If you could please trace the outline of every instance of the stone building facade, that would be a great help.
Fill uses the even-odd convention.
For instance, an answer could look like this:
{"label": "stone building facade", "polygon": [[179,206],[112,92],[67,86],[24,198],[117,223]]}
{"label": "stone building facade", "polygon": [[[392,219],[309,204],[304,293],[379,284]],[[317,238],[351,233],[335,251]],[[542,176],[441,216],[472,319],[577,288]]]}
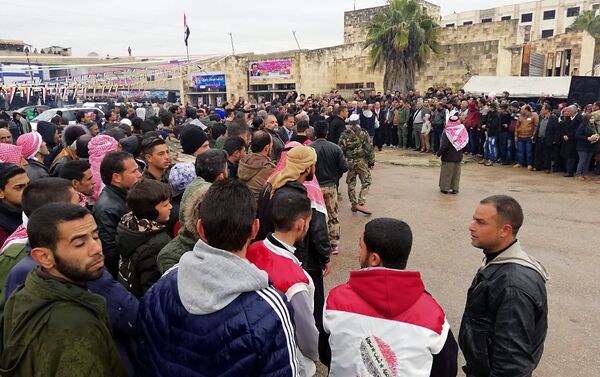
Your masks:
{"label": "stone building facade", "polygon": [[517,20],[521,26],[529,26],[531,30],[531,40],[551,37],[558,34],[562,34],[569,31],[570,26],[579,14],[587,10],[600,10],[600,0],[540,0],[522,3],[501,6],[493,8],[472,10],[450,14],[443,17],[441,25],[445,27],[453,27],[467,25],[500,21]]}

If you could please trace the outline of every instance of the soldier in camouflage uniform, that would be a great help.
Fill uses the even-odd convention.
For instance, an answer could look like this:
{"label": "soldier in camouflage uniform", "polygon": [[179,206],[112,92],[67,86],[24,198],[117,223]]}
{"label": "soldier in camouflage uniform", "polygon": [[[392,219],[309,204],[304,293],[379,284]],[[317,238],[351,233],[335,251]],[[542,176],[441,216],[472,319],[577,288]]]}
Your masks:
{"label": "soldier in camouflage uniform", "polygon": [[[349,128],[343,132],[339,140],[339,144],[348,162],[348,170],[346,182],[348,186],[348,195],[354,212],[358,211],[368,215],[372,214],[365,205],[366,198],[371,182],[371,170],[375,163],[374,148],[370,141],[368,133],[359,127],[359,115],[353,114],[348,120]],[[357,175],[361,182],[361,188],[358,199],[356,197],[356,187]]]}

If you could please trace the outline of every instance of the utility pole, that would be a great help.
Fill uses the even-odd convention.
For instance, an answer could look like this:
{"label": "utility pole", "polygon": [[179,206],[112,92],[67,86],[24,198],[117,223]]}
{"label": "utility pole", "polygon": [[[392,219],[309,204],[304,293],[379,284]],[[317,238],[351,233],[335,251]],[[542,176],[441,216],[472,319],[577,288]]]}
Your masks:
{"label": "utility pole", "polygon": [[298,49],[299,50],[301,50],[301,48],[299,44],[298,40],[296,36],[296,31],[294,30],[292,30],[292,33],[296,42]]}
{"label": "utility pole", "polygon": [[356,11],[356,0],[354,0],[354,11]]}
{"label": "utility pole", "polygon": [[232,51],[232,55],[235,56],[234,44],[233,39],[232,33],[230,33],[232,32],[228,33],[230,37]]}

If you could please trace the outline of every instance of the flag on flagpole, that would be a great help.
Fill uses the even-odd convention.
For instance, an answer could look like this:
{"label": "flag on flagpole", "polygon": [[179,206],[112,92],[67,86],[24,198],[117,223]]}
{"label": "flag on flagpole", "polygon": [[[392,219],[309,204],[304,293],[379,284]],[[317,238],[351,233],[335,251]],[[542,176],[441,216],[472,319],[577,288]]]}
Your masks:
{"label": "flag on flagpole", "polygon": [[190,34],[190,30],[188,25],[187,24],[187,19],[185,13],[184,14],[184,41],[187,48],[188,44],[188,39]]}

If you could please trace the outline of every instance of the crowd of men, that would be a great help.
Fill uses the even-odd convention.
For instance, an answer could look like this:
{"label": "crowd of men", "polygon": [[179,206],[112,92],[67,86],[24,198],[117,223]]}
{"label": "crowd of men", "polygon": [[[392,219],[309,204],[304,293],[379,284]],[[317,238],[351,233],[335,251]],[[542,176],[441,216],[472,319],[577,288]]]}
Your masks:
{"label": "crowd of men", "polygon": [[[454,109],[440,99],[440,114],[429,111],[430,102],[411,90],[405,98],[398,93],[356,93],[353,101],[346,101],[335,92],[318,99],[292,93],[273,102],[233,101],[218,109],[177,106],[115,107],[101,120],[82,110],[73,126],[59,114],[49,122],[38,122],[34,131],[16,123],[0,125],[0,283],[1,337],[0,376],[313,376],[319,361],[329,368],[329,376],[375,375],[456,376],[458,347],[442,308],[426,291],[419,273],[405,270],[412,246],[412,231],[406,222],[388,217],[369,220],[359,238],[359,270],[350,273],[349,281],[325,294],[323,279],[332,272],[332,256],[339,253],[340,227],[338,216],[339,182],[345,173],[351,210],[370,216],[366,202],[376,150],[386,144],[436,151],[442,134],[437,124]],[[546,269],[522,250],[516,236],[523,222],[523,210],[513,198],[500,195],[481,200],[469,229],[474,246],[484,251],[485,259],[470,288],[458,339],[466,361],[463,370],[472,377],[530,375],[540,361],[547,329]],[[493,119],[495,99],[487,98],[477,111]],[[477,125],[487,133],[484,145],[493,144],[489,120]],[[453,103],[471,102],[462,94],[443,93]],[[521,119],[515,133],[520,149],[524,126]],[[361,182],[360,193],[356,192],[357,177]],[[465,120],[475,112],[462,112]]]}

